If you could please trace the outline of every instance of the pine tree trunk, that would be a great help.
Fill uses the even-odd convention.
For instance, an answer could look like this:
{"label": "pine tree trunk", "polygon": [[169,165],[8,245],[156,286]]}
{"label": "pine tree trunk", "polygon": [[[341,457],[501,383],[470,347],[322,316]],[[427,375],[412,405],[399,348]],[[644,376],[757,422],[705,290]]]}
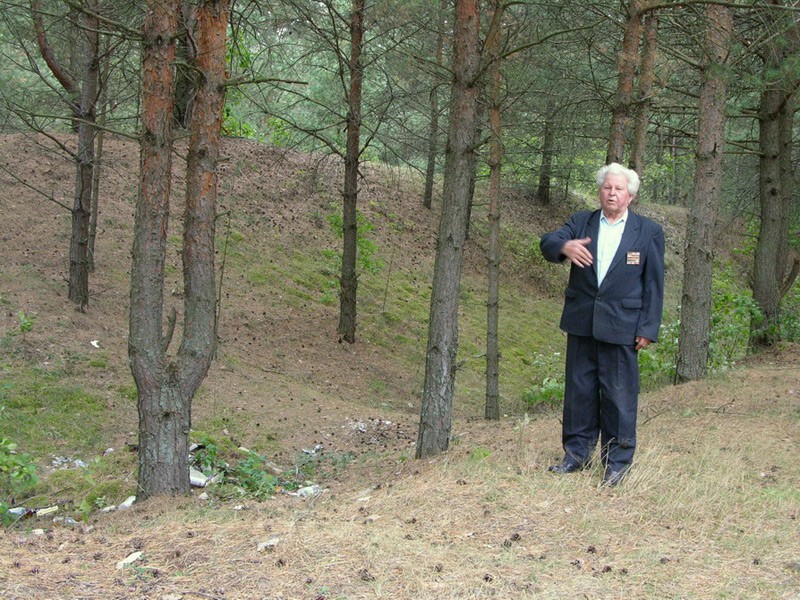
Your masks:
{"label": "pine tree trunk", "polygon": [[99,88],[99,22],[96,16],[98,8],[97,2],[93,1],[88,8],[95,14],[88,12],[81,13],[82,28],[79,35],[83,41],[80,99],[78,115],[78,145],[76,157],[77,168],[74,201],[72,212],[72,229],[70,243],[69,299],[77,304],[84,310],[88,304],[89,296],[90,248],[89,244],[93,194],[92,190],[95,159],[95,128],[96,106]]}
{"label": "pine tree trunk", "polygon": [[553,122],[556,107],[553,101],[548,101],[547,114],[544,125],[543,134],[542,156],[536,197],[541,205],[546,206],[550,204],[551,200],[551,189],[552,167],[555,145],[555,128]]}
{"label": "pine tree trunk", "polygon": [[358,179],[360,156],[360,137],[363,69],[361,58],[364,30],[364,0],[353,0],[350,27],[351,52],[349,66],[350,79],[346,150],[344,161],[345,165],[343,200],[343,246],[340,300],[340,316],[338,328],[340,339],[350,343],[355,343],[357,311],[357,222]]}
{"label": "pine tree trunk", "polygon": [[649,121],[655,77],[655,62],[657,47],[658,20],[656,13],[650,13],[645,17],[644,28],[644,44],[639,72],[638,100],[634,124],[634,129],[629,167],[643,177],[644,173]]}
{"label": "pine tree trunk", "polygon": [[140,164],[140,189],[136,207],[131,277],[129,360],[138,391],[139,433],[139,499],[164,494],[183,494],[189,491],[189,477],[183,440],[189,433],[189,416],[184,398],[174,392],[175,368],[167,365],[162,328],[164,301],[164,275],[172,162],[172,132],[176,22],[178,0],[149,0],[143,29],[141,137]]}
{"label": "pine tree trunk", "polygon": [[612,115],[606,159],[606,164],[613,162],[622,163],[623,158],[627,123],[629,119],[632,102],[635,73],[638,60],[638,50],[642,23],[641,10],[642,0],[630,0],[628,7],[628,19],[624,30],[623,45],[617,60],[617,74],[618,80],[616,93],[612,101]]}
{"label": "pine tree trunk", "polygon": [[181,0],[179,16],[179,30],[176,50],[178,61],[176,72],[175,95],[175,105],[173,115],[175,126],[180,129],[188,129],[190,124],[191,112],[198,84],[197,74],[191,67],[197,55],[196,43],[192,36],[195,30],[197,18],[196,9],[192,2],[185,0]]}
{"label": "pine tree trunk", "polygon": [[681,306],[681,325],[676,373],[676,383],[705,378],[708,365],[712,300],[713,248],[713,236],[721,190],[722,166],[727,86],[725,67],[732,28],[731,14],[727,7],[708,5],[706,9],[706,54],[709,58],[704,70],[701,86],[693,201],[688,217],[684,259],[683,292]]}
{"label": "pine tree trunk", "polygon": [[186,186],[186,208],[184,214],[183,261],[185,317],[183,338],[178,354],[181,378],[181,388],[190,401],[206,375],[214,355],[216,346],[215,226],[218,191],[218,167],[221,143],[220,139],[227,77],[226,61],[229,0],[205,0],[197,7],[196,42],[198,51],[194,61],[195,70],[200,76],[189,123],[191,133],[187,161]]}
{"label": "pine tree trunk", "polygon": [[[432,85],[430,95],[430,121],[428,139],[427,158],[423,206],[430,209],[432,205],[433,192],[435,180],[436,159],[439,145],[439,76],[435,73],[432,77]],[[441,0],[436,38],[434,57],[435,65],[441,65],[443,55],[445,18],[445,8],[446,0]]]}
{"label": "pine tree trunk", "polygon": [[490,234],[488,254],[487,334],[486,361],[486,386],[485,419],[499,420],[500,414],[499,373],[500,355],[498,330],[499,326],[500,231],[500,204],[502,159],[503,155],[501,121],[501,78],[499,53],[501,40],[500,33],[500,23],[504,7],[503,0],[494,0],[492,10],[491,27],[484,46],[484,51],[489,61],[488,77],[490,94],[489,108],[490,148],[489,165],[490,171],[489,194],[489,222]]}
{"label": "pine tree trunk", "polygon": [[452,402],[454,389],[458,333],[458,306],[471,176],[472,155],[475,151],[478,113],[479,31],[480,27],[479,0],[455,0],[454,79],[450,105],[450,115],[443,190],[443,209],[439,227],[437,249],[434,269],[423,397],[416,453],[418,459],[444,452],[448,448],[452,422]]}
{"label": "pine tree trunk", "polygon": [[[796,22],[788,31],[792,34],[769,46],[764,57],[764,74],[767,84],[761,95],[759,113],[759,177],[760,227],[754,257],[752,284],[753,297],[761,312],[760,319],[752,319],[749,342],[750,349],[770,347],[780,340],[780,302],[787,289],[785,280],[788,269],[788,238],[794,194],[794,171],[792,163],[792,142],[795,102],[795,89],[799,78],[783,65],[788,56],[800,49]],[[784,16],[775,19],[780,23]]]}
{"label": "pine tree trunk", "polygon": [[144,128],[141,147],[141,179],[135,226],[131,294],[131,311],[129,359],[139,393],[139,499],[157,495],[182,495],[190,492],[189,473],[187,462],[192,400],[209,369],[216,345],[214,245],[220,135],[225,91],[228,0],[207,0],[198,7],[195,40],[198,51],[193,66],[200,77],[190,123],[191,134],[187,162],[183,247],[184,307],[183,337],[175,360],[170,360],[167,355],[171,334],[162,335],[164,268],[169,202],[174,94],[174,70],[177,0],[167,2],[154,0],[149,6],[144,28],[142,124]]}

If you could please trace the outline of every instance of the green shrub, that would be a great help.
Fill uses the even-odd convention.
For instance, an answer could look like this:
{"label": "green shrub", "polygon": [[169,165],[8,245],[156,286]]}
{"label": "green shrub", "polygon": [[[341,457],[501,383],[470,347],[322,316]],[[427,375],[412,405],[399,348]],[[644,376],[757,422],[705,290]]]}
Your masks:
{"label": "green shrub", "polygon": [[564,382],[554,377],[545,377],[540,385],[534,385],[523,393],[523,400],[532,408],[550,408],[555,407],[562,403],[564,395]]}
{"label": "green shrub", "polygon": [[191,465],[208,476],[216,476],[216,481],[213,487],[214,494],[218,497],[227,499],[238,498],[266,499],[273,495],[282,482],[268,470],[266,458],[252,451],[246,451],[241,459],[234,454],[242,452],[228,443],[221,443],[206,433],[192,433],[197,440],[198,448],[193,452]]}
{"label": "green shrub", "polygon": [[708,368],[710,372],[722,370],[732,366],[747,353],[751,322],[759,323],[763,316],[757,304],[753,299],[751,290],[738,281],[732,267],[728,266],[714,273],[712,314],[709,347],[709,361]]}
{"label": "green shrub", "polygon": [[3,436],[0,440],[0,497],[7,498],[13,497],[34,485],[37,481],[36,466],[29,455],[17,451],[17,444]]}
{"label": "green shrub", "polygon": [[244,496],[260,500],[266,499],[274,494],[279,482],[278,478],[265,470],[265,458],[252,451],[232,468],[228,469],[225,475],[226,483],[233,484],[239,488]]}
{"label": "green shrub", "polygon": [[638,357],[639,361],[640,385],[641,389],[647,391],[656,389],[662,386],[672,384],[675,378],[676,362],[680,328],[680,320],[676,320],[666,323],[662,323],[657,343],[650,346],[644,351],[640,352]]}
{"label": "green shrub", "polygon": [[800,285],[794,285],[793,292],[791,291],[784,297],[781,309],[781,316],[780,321],[781,337],[784,341],[793,342],[800,342]]}

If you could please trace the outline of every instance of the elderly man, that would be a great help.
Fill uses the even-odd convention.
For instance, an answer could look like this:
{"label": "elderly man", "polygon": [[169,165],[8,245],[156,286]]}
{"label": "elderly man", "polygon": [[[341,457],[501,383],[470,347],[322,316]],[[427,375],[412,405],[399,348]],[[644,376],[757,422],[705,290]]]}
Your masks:
{"label": "elderly man", "polygon": [[571,267],[560,326],[568,335],[567,343],[562,438],[565,454],[563,460],[548,469],[554,473],[565,474],[581,470],[589,464],[599,437],[605,485],[618,485],[629,471],[635,450],[639,379],[637,354],[657,339],[662,315],[664,271],[664,235],[660,225],[628,209],[638,191],[640,183],[637,173],[613,162],[597,172],[600,210],[577,212],[562,228],[541,237],[540,248],[544,257],[551,262],[570,261]]}

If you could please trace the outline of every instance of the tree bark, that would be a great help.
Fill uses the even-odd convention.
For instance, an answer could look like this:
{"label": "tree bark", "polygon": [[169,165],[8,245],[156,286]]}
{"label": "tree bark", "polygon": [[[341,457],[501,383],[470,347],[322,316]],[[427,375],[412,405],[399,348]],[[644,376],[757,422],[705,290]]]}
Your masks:
{"label": "tree bark", "polygon": [[[760,227],[754,257],[752,284],[753,297],[761,312],[761,318],[752,320],[749,341],[750,350],[772,346],[780,340],[780,303],[787,289],[785,282],[789,265],[788,238],[794,194],[794,171],[792,163],[792,139],[795,104],[795,91],[800,79],[784,65],[787,58],[799,50],[797,24],[790,28],[791,35],[771,44],[763,57],[766,86],[761,95],[759,111],[759,181]],[[778,16],[777,22],[784,21]]]}
{"label": "tree bark", "polygon": [[75,155],[76,172],[74,197],[71,212],[71,230],[69,256],[68,298],[79,306],[83,312],[89,304],[89,274],[92,261],[90,256],[89,233],[92,208],[92,192],[96,130],[95,125],[96,106],[99,84],[99,23],[96,16],[99,12],[97,0],[88,0],[87,10],[80,13],[81,26],[77,28],[80,51],[80,64],[81,78],[79,83],[59,62],[48,40],[43,20],[43,14],[40,0],[31,0],[31,13],[39,50],[50,71],[66,92],[70,109],[77,132],[77,151]]}
{"label": "tree bark", "polygon": [[161,494],[174,495],[188,493],[190,488],[186,456],[190,419],[184,399],[175,394],[177,371],[174,365],[168,365],[162,332],[164,301],[164,274],[172,165],[172,133],[175,49],[178,7],[178,0],[148,0],[143,29],[140,173],[140,186],[135,215],[131,281],[129,361],[138,390],[139,436],[139,499]]}
{"label": "tree bark", "polygon": [[654,13],[649,13],[644,19],[644,42],[639,73],[638,94],[629,166],[642,177],[644,176],[645,158],[649,120],[651,110],[653,89],[655,80],[655,62],[658,38],[658,16]]}
{"label": "tree bark", "polygon": [[78,144],[76,158],[76,181],[72,217],[72,225],[69,258],[69,299],[78,305],[83,311],[89,304],[89,275],[91,263],[89,241],[94,179],[93,174],[95,160],[96,110],[99,88],[99,22],[97,16],[99,8],[97,0],[90,0],[87,5],[88,10],[80,14],[81,25],[80,34],[83,44],[79,108],[77,116]]}
{"label": "tree bark", "polygon": [[89,243],[88,254],[90,272],[94,272],[96,267],[95,256],[95,250],[99,212],[100,188],[103,160],[106,117],[106,112],[108,105],[108,88],[110,64],[110,44],[106,36],[103,50],[98,57],[100,61],[99,92],[96,108],[96,121],[99,126],[95,138],[95,153],[92,180],[91,214],[89,228]]}
{"label": "tree bark", "polygon": [[478,110],[479,35],[480,15],[478,0],[456,0],[454,24],[454,78],[450,103],[450,115],[443,188],[443,208],[439,228],[432,290],[424,388],[416,454],[417,459],[432,456],[447,450],[451,431],[451,414],[455,377],[458,330],[457,317],[469,194],[471,157],[475,150]]}
{"label": "tree bark", "polygon": [[500,215],[501,172],[503,154],[501,120],[501,74],[500,67],[501,21],[505,6],[504,0],[494,0],[491,13],[491,26],[484,45],[484,51],[488,62],[490,147],[489,156],[490,179],[489,184],[489,207],[488,216],[490,233],[488,255],[487,333],[486,362],[486,386],[485,419],[499,420],[500,414],[499,371],[500,367],[499,326],[500,231]]}
{"label": "tree bark", "polygon": [[216,345],[214,243],[220,136],[226,77],[226,37],[228,0],[207,0],[197,8],[196,41],[198,52],[193,66],[200,78],[191,119],[186,184],[183,245],[184,313],[182,341],[174,360],[167,355],[170,336],[162,334],[164,291],[164,271],[169,205],[177,24],[178,0],[151,0],[144,23],[141,164],[140,187],[135,224],[131,292],[129,360],[139,393],[139,499],[157,495],[176,495],[189,493],[188,438],[191,422],[191,400],[208,372]]}
{"label": "tree bark", "polygon": [[[469,239],[471,224],[471,218],[477,181],[478,152],[473,152],[470,158],[471,162],[469,168],[470,170],[469,195],[467,207],[466,226],[465,240]],[[478,108],[478,114],[476,120],[476,131],[474,137],[477,145],[482,136],[483,106],[479,101]]]}
{"label": "tree bark", "polygon": [[623,158],[627,123],[629,119],[632,103],[635,72],[638,60],[638,49],[641,32],[642,17],[641,12],[643,0],[630,0],[628,6],[628,19],[626,23],[623,39],[623,45],[617,60],[617,68],[618,80],[616,93],[612,101],[612,115],[606,159],[606,165],[612,162],[623,163]]}
{"label": "tree bark", "polygon": [[676,383],[700,379],[706,376],[709,353],[711,313],[712,306],[713,236],[721,190],[727,80],[726,67],[732,27],[731,11],[725,6],[708,5],[706,9],[706,30],[705,51],[707,56],[701,85],[693,201],[688,216],[684,258],[684,272]]}
{"label": "tree bark", "polygon": [[189,128],[192,108],[198,86],[197,75],[192,67],[197,55],[196,41],[194,35],[197,20],[196,7],[189,0],[180,0],[179,27],[176,51],[177,55],[177,61],[175,91],[175,106],[173,115],[176,127],[183,129]]}
{"label": "tree bark", "polygon": [[363,70],[361,59],[364,31],[364,0],[353,0],[350,24],[350,51],[349,70],[350,80],[349,87],[346,150],[344,160],[345,167],[343,201],[343,246],[340,299],[340,315],[338,331],[341,340],[351,343],[355,342],[357,311],[357,272],[356,268],[358,231],[357,216],[358,181],[360,157],[360,140]]}
{"label": "tree bark", "polygon": [[551,192],[552,164],[554,155],[555,143],[555,127],[553,121],[556,107],[553,100],[549,99],[547,106],[547,112],[544,125],[543,134],[542,155],[536,197],[542,206],[548,206],[551,201]]}
{"label": "tree bark", "polygon": [[229,0],[205,0],[197,9],[197,54],[193,63],[200,79],[189,122],[191,135],[187,160],[186,191],[186,207],[184,215],[183,264],[185,303],[184,336],[178,353],[183,392],[191,399],[206,375],[216,348],[215,319],[216,297],[215,272],[215,230],[218,189],[218,168],[227,73],[226,67],[227,31]]}
{"label": "tree bark", "polygon": [[[440,111],[439,100],[439,76],[434,73],[431,78],[430,107],[430,123],[429,127],[425,184],[423,200],[423,207],[430,209],[432,205],[433,192],[435,180],[436,159],[439,145],[439,115]],[[444,42],[445,12],[446,0],[441,0],[435,45],[434,58],[436,66],[442,64]]]}

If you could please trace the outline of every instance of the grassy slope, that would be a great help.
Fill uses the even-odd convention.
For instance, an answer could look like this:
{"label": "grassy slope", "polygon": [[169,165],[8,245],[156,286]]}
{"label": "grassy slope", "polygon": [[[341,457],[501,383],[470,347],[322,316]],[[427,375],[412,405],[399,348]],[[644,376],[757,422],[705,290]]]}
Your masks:
{"label": "grassy slope", "polygon": [[[558,454],[558,419],[553,413],[524,418],[521,395],[531,384],[560,370],[563,339],[556,327],[564,272],[537,257],[538,234],[560,223],[568,211],[536,209],[509,195],[504,218],[505,253],[501,316],[503,411],[511,414],[498,425],[482,423],[483,381],[485,215],[478,206],[463,285],[460,357],[466,361],[458,378],[454,448],[443,460],[421,463],[411,460],[420,393],[436,216],[418,207],[419,186],[410,174],[373,167],[366,169],[360,201],[383,267],[360,278],[359,343],[351,347],[335,341],[336,302],[331,303],[332,258],[339,242],[326,221],[338,197],[339,173],[329,162],[230,141],[222,186],[225,217],[218,224],[220,262],[225,255],[220,355],[194,404],[194,426],[233,446],[246,445],[289,467],[305,459],[301,449],[322,444],[326,455],[310,473],[330,491],[308,504],[283,495],[266,504],[247,503],[247,512],[194,500],[150,504],[126,515],[90,517],[96,528],[79,534],[56,526],[45,539],[24,534],[14,563],[4,548],[0,581],[16,597],[141,597],[192,590],[213,597],[512,597],[785,597],[798,581],[795,569],[798,467],[789,459],[797,452],[797,373],[773,368],[644,396],[641,462],[628,486],[614,491],[597,490],[597,472],[554,480],[542,468]],[[3,245],[1,404],[7,406],[0,433],[12,436],[44,466],[54,455],[85,460],[89,468],[55,471],[26,503],[44,506],[58,500],[67,510],[103,501],[115,503],[134,491],[134,455],[123,448],[136,440],[135,394],[125,359],[127,276],[136,157],[133,145],[109,143],[110,159],[93,300],[89,314],[76,313],[65,299],[63,276],[67,219],[26,189],[5,177],[4,213],[12,217]],[[19,161],[33,185],[69,197],[71,169],[22,138],[5,138],[2,155]],[[663,210],[658,218],[667,225],[670,306],[677,304],[680,214]],[[170,302],[180,307],[176,225],[171,239]],[[146,569],[115,572],[114,563],[135,549],[146,551]],[[257,552],[255,544],[279,536],[275,555]],[[35,319],[31,332],[17,334],[20,310]],[[77,534],[81,546],[63,550]],[[57,589],[49,581],[71,582]]]}

